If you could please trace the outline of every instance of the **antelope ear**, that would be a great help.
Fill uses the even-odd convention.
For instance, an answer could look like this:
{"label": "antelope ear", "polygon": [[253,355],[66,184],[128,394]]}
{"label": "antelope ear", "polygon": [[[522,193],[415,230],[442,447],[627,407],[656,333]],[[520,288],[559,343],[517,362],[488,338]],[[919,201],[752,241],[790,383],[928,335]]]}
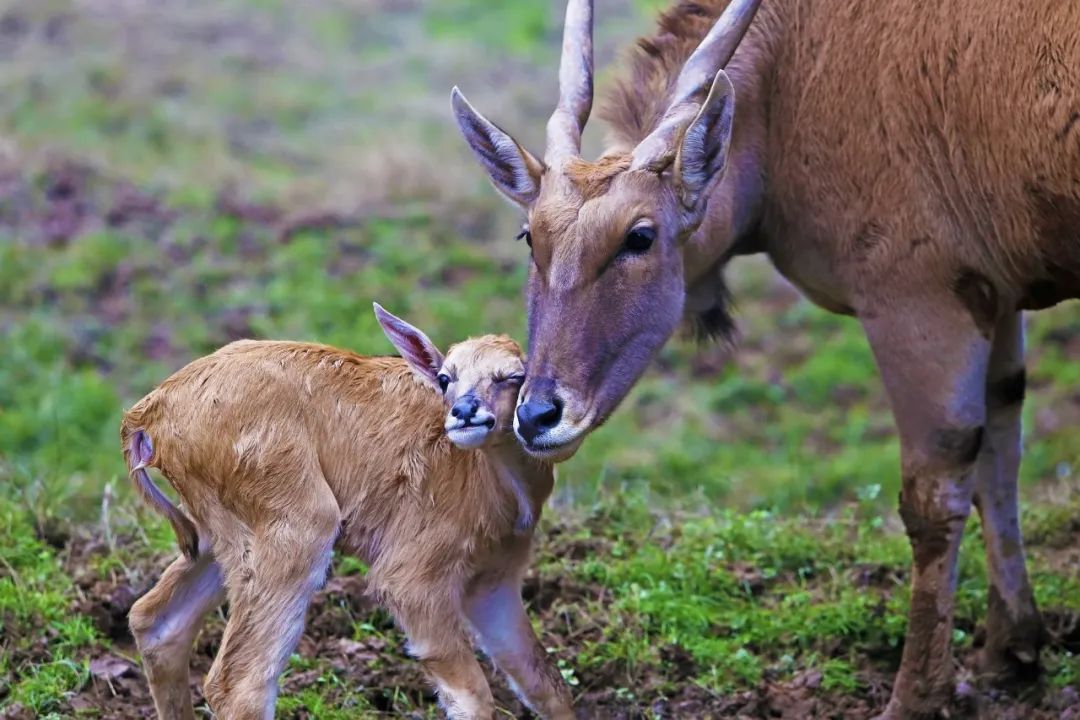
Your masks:
{"label": "antelope ear", "polygon": [[423,332],[390,313],[377,303],[373,303],[374,311],[379,323],[387,337],[418,376],[438,389],[437,375],[443,363],[443,355]]}
{"label": "antelope ear", "polygon": [[456,87],[452,89],[451,99],[455,118],[464,137],[496,188],[508,199],[527,211],[539,195],[540,179],[544,169],[544,164],[523,148],[510,136],[475,110]]}
{"label": "antelope ear", "polygon": [[708,95],[698,113],[686,129],[677,152],[674,170],[675,186],[685,207],[694,211],[715,180],[720,178],[728,157],[733,127],[735,104],[734,88],[726,73],[720,69],[715,77]]}

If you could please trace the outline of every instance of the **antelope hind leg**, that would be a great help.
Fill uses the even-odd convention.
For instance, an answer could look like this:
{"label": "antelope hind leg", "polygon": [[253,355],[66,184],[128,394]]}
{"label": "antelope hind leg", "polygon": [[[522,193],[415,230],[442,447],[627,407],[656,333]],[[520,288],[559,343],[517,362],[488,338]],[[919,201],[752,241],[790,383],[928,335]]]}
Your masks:
{"label": "antelope hind leg", "polygon": [[192,644],[203,623],[206,613],[221,603],[225,595],[221,569],[210,553],[204,553],[194,562],[183,556],[172,562],[155,586],[134,604],[129,615],[129,623],[140,652],[158,717],[164,720],[195,720],[189,688],[189,660]]}
{"label": "antelope hind leg", "polygon": [[994,682],[1031,681],[1037,676],[1039,651],[1045,640],[1045,629],[1035,602],[1026,568],[1024,548],[1019,523],[1017,485],[1021,454],[1021,412],[1025,385],[1023,328],[1020,313],[1011,313],[999,322],[995,332],[987,385],[987,415],[986,434],[975,472],[975,504],[980,514],[990,582],[985,641],[979,657],[979,673]]}

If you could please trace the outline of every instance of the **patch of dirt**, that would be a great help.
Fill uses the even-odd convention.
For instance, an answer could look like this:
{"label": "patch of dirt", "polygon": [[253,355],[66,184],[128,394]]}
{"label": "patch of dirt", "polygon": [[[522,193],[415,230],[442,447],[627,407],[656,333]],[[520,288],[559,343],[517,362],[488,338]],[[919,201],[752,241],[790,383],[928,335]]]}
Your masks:
{"label": "patch of dirt", "polygon": [[[720,718],[800,720],[804,718],[869,718],[887,702],[899,652],[869,653],[858,675],[858,691],[824,690],[821,672],[805,670],[790,678],[768,677],[753,690],[718,696],[692,682],[703,671],[688,652],[674,644],[659,648],[659,665],[632,670],[607,664],[591,669],[575,667],[574,659],[588,643],[602,641],[605,618],[566,617],[583,599],[602,600],[606,590],[557,575],[542,578],[534,570],[526,579],[524,593],[532,614],[540,620],[545,641],[576,672],[576,710],[579,718],[639,720],[650,716],[672,718]],[[309,669],[288,671],[280,681],[283,697],[313,686],[324,688],[326,670],[332,669],[343,682],[343,689],[329,691],[329,699],[359,689],[375,707],[393,716],[401,716],[400,698],[406,698],[407,707],[427,706],[437,701],[417,662],[404,653],[404,638],[367,594],[363,577],[334,575],[314,599],[296,653],[310,662]],[[90,676],[86,686],[69,699],[65,712],[121,718],[154,718],[153,704],[125,619],[134,600],[149,588],[168,560],[143,557],[121,571],[95,572],[95,560],[110,552],[102,542],[76,534],[63,552],[81,598],[74,609],[91,617],[102,634],[112,641],[111,649],[99,648],[90,659]],[[1041,720],[1074,718],[1080,699],[1074,691],[1029,690],[1021,697],[976,689],[966,668],[972,666],[974,650],[961,654],[957,695],[948,710],[950,718]],[[201,684],[220,645],[227,609],[211,614],[193,649],[190,682],[196,706],[203,702]],[[566,552],[565,557],[584,557],[605,551],[605,540],[575,538],[556,525],[543,540],[547,551]],[[1054,647],[1080,652],[1080,615],[1046,612]],[[532,717],[486,662],[486,672],[497,701],[515,717]],[[851,569],[851,580],[862,585],[886,584],[883,569],[868,565]],[[123,536],[115,541],[138,557],[141,540]],[[734,569],[756,587],[754,568],[742,564]],[[301,720],[314,716],[302,711],[291,717]],[[5,717],[22,718],[15,707]],[[354,635],[362,623],[368,631]]]}

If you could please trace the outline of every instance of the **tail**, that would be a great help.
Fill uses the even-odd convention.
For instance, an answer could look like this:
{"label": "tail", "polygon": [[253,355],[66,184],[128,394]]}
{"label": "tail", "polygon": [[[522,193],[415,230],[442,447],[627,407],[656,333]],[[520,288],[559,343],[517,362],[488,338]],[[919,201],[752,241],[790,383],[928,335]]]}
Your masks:
{"label": "tail", "polygon": [[151,462],[153,451],[151,440],[144,430],[139,429],[132,432],[126,441],[124,452],[129,470],[129,474],[144,501],[165,517],[172,525],[182,552],[190,560],[195,560],[198,555],[199,540],[197,529],[192,520],[173,504],[170,500],[153,482],[146,469]]}

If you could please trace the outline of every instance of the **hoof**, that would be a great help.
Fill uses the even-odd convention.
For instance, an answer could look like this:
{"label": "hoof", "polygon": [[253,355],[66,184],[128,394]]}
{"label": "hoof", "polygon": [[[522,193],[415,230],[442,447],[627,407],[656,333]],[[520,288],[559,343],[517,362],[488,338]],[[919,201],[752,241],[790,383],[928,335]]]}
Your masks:
{"label": "hoof", "polygon": [[976,661],[976,672],[980,683],[996,687],[1006,688],[1034,684],[1040,679],[1042,669],[1039,660],[1039,652],[1032,646],[1022,646],[1017,648],[1000,648],[984,647],[979,651]]}
{"label": "hoof", "polygon": [[[975,661],[975,671],[980,684],[1003,688],[1009,688],[1033,684],[1039,680],[1042,669],[1039,660],[1040,651],[1049,637],[1039,615],[1035,615],[1033,619],[1012,628],[1010,632],[999,634],[997,638],[984,636]],[[981,639],[976,636],[976,647]]]}
{"label": "hoof", "polygon": [[881,714],[875,716],[870,720],[906,720],[906,719],[901,710],[895,703],[890,702],[886,708]]}
{"label": "hoof", "polygon": [[975,646],[978,650],[975,665],[976,676],[981,684],[1002,688],[1009,688],[1032,684],[1039,679],[1041,672],[1039,661],[1040,650],[1050,639],[1044,620],[1031,599],[1024,605],[1028,608],[1017,616],[1009,615],[995,588],[991,588],[986,623],[976,632]]}
{"label": "hoof", "polygon": [[883,712],[871,719],[874,720],[936,720],[942,715],[937,711],[923,711],[907,709],[903,708],[900,702],[894,697],[890,701]]}

